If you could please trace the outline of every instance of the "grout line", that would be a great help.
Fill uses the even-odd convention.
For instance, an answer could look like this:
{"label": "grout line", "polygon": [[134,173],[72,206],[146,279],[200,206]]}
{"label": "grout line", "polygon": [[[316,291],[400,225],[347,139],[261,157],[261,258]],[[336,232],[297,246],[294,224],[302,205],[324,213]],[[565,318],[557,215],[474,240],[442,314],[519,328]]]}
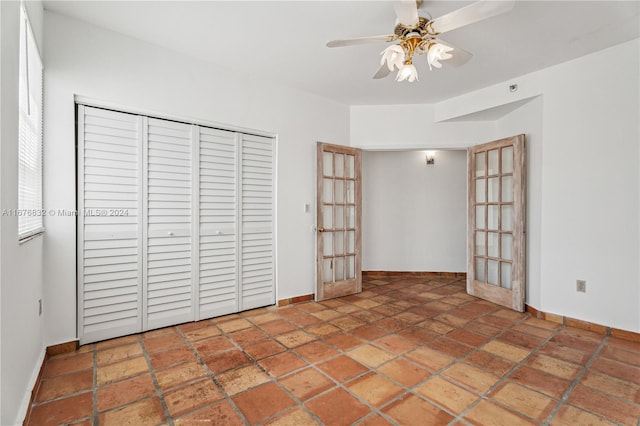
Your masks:
{"label": "grout line", "polygon": [[[561,408],[563,406],[566,404],[569,396],[581,381],[584,376],[590,368],[593,363],[598,356],[604,346],[609,337],[605,335],[597,348],[593,353],[587,362],[583,367],[577,376],[572,382],[567,390],[563,394],[559,403],[549,415],[543,424],[546,426],[550,424],[550,423],[553,418]],[[602,417],[598,413],[592,413],[599,417]],[[613,421],[611,418],[606,420]]]}
{"label": "grout line", "polygon": [[145,359],[148,366],[149,370],[154,386],[156,389],[156,394],[159,399],[165,415],[165,421],[167,421],[169,425],[173,426],[174,424],[173,419],[170,414],[168,407],[164,398],[164,394],[161,388],[157,379],[156,373],[150,360],[150,357],[141,334],[138,334],[138,342],[142,349],[143,355]]}

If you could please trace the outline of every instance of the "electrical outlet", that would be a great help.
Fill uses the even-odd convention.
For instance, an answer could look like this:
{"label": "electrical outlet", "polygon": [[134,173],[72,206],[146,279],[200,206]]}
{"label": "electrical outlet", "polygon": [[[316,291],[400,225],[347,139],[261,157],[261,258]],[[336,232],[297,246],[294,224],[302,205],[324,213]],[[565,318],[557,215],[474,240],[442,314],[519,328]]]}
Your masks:
{"label": "electrical outlet", "polygon": [[586,281],[584,280],[577,280],[576,283],[576,291],[585,293],[586,291]]}
{"label": "electrical outlet", "polygon": [[42,314],[42,300],[40,299],[38,300],[39,312],[39,316],[43,315]]}

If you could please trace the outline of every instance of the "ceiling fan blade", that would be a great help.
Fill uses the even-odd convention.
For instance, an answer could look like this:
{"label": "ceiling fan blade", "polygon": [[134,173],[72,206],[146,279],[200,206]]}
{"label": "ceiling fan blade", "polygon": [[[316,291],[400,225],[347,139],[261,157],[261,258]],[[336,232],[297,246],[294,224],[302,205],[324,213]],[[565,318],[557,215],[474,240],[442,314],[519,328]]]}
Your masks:
{"label": "ceiling fan blade", "polygon": [[396,14],[400,23],[406,26],[413,26],[418,23],[419,19],[416,0],[397,0],[394,2],[394,6]]}
{"label": "ceiling fan blade", "polygon": [[448,65],[455,67],[461,66],[467,63],[473,56],[473,54],[450,43],[441,39],[434,38],[433,41],[444,45],[453,48],[453,51],[450,52],[452,56],[451,58],[446,60],[443,64]]}
{"label": "ceiling fan blade", "polygon": [[516,0],[509,0],[507,1],[480,1],[461,8],[432,20],[430,26],[436,34],[444,33],[506,12],[512,9]]}
{"label": "ceiling fan blade", "polygon": [[380,79],[384,78],[390,74],[391,72],[386,64],[382,64],[373,77],[373,79]]}
{"label": "ceiling fan blade", "polygon": [[341,47],[353,45],[369,44],[372,43],[389,42],[395,40],[398,38],[396,35],[382,35],[380,36],[375,36],[358,38],[339,40],[334,40],[327,43],[327,47]]}

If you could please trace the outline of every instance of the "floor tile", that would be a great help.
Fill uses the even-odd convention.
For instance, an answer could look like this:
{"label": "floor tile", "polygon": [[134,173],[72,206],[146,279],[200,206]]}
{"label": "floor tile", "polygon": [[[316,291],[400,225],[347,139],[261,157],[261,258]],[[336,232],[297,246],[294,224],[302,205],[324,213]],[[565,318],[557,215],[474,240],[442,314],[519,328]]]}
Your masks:
{"label": "floor tile", "polygon": [[232,332],[252,327],[252,324],[248,320],[244,319],[235,319],[237,320],[228,321],[217,324],[218,328],[226,333],[232,333]]}
{"label": "floor tile", "polygon": [[486,343],[489,338],[485,336],[467,331],[464,329],[456,329],[447,335],[447,337],[461,343],[463,343],[472,347],[478,347]]}
{"label": "floor tile", "polygon": [[168,349],[173,347],[182,346],[186,344],[184,339],[174,331],[173,332],[157,335],[150,335],[153,337],[148,337],[143,339],[143,343],[147,352],[151,353],[159,351],[164,351]]}
{"label": "floor tile", "polygon": [[246,353],[256,360],[268,357],[282,352],[286,350],[286,348],[277,342],[269,339],[267,340],[263,340],[243,348]]}
{"label": "floor tile", "polygon": [[615,423],[605,420],[600,417],[580,409],[564,404],[553,418],[550,423],[551,426],[581,425],[598,426],[613,426]]}
{"label": "floor tile", "polygon": [[279,319],[265,323],[260,324],[259,327],[272,336],[276,336],[280,334],[293,331],[297,329],[295,326],[286,321],[282,319]]}
{"label": "floor tile", "polygon": [[493,391],[490,396],[493,400],[497,401],[518,412],[542,422],[549,416],[558,403],[557,401],[530,389],[510,382],[506,382]]}
{"label": "floor tile", "polygon": [[159,399],[157,398],[148,398],[117,409],[100,414],[98,420],[100,425],[126,426],[150,426],[159,424],[165,420],[165,414]]}
{"label": "floor tile", "polygon": [[517,363],[494,355],[481,350],[471,354],[464,359],[465,362],[473,365],[496,375],[497,376],[503,376],[514,367]]}
{"label": "floor tile", "polygon": [[334,425],[351,424],[359,419],[369,413],[369,408],[361,403],[354,397],[349,394],[343,389],[338,388],[329,392],[323,394],[305,403],[305,406],[326,425]]}
{"label": "floor tile", "polygon": [[515,382],[531,388],[557,399],[560,399],[565,391],[569,388],[571,381],[563,379],[526,366],[523,366],[516,369],[509,377],[509,379]]}
{"label": "floor tile", "polygon": [[462,357],[467,354],[474,349],[466,345],[455,340],[444,337],[440,337],[428,343],[426,346],[430,347],[430,348],[449,356],[453,358],[458,358]]}
{"label": "floor tile", "polygon": [[241,366],[250,364],[251,361],[245,352],[235,349],[231,349],[229,350],[217,353],[211,357],[205,359],[204,362],[212,373],[219,374],[224,372]]}
{"label": "floor tile", "polygon": [[233,398],[234,402],[247,419],[250,424],[255,424],[260,423],[283,410],[296,405],[296,402],[274,383],[271,382],[252,389]]}
{"label": "floor tile", "polygon": [[300,408],[296,408],[296,409],[288,411],[278,416],[272,420],[266,423],[266,425],[271,426],[306,426],[319,425],[319,423],[308,413],[304,410]]}
{"label": "floor tile", "polygon": [[90,369],[45,379],[41,381],[35,400],[37,402],[43,402],[67,395],[89,390],[93,388],[93,370]]}
{"label": "floor tile", "polygon": [[564,379],[571,380],[575,379],[582,369],[582,366],[577,365],[542,354],[536,354],[529,359],[526,363],[528,366]]}
{"label": "floor tile", "polygon": [[98,386],[129,378],[150,371],[145,358],[141,356],[139,357],[130,359],[112,364],[109,364],[97,367],[97,373],[96,377]]}
{"label": "floor tile", "polygon": [[382,338],[375,341],[375,345],[378,346],[387,351],[396,354],[402,354],[416,348],[417,344],[410,340],[397,334],[393,334]]}
{"label": "floor tile", "polygon": [[597,370],[617,378],[635,383],[640,385],[640,367],[638,367],[601,357],[598,357],[591,365],[592,369]]}
{"label": "floor tile", "polygon": [[344,316],[330,321],[331,324],[335,326],[344,331],[351,330],[363,326],[365,322],[353,317],[349,316]]}
{"label": "floor tile", "polygon": [[355,426],[393,426],[393,424],[388,421],[381,416],[377,414],[371,414],[355,424]]}
{"label": "floor tile", "polygon": [[591,357],[592,353],[580,350],[554,342],[547,342],[539,351],[539,353],[547,355],[576,364],[582,365],[584,366]]}
{"label": "floor tile", "polygon": [[469,411],[464,417],[468,421],[475,425],[509,426],[519,425],[517,426],[535,425],[536,423],[514,413],[490,402],[485,400],[483,400]]}
{"label": "floor tile", "polygon": [[194,426],[201,425],[206,426],[210,425],[239,426],[244,426],[244,422],[241,418],[227,401],[221,401],[178,418],[174,422],[175,426]]}
{"label": "floor tile", "polygon": [[202,365],[196,362],[190,362],[188,363],[182,364],[162,370],[156,372],[157,381],[161,389],[166,390],[207,376],[206,371]]}
{"label": "floor tile", "polygon": [[499,378],[476,367],[463,363],[459,363],[450,367],[442,373],[444,375],[479,392],[485,392],[499,380]]}
{"label": "floor tile", "polygon": [[56,425],[66,423],[89,416],[93,414],[93,392],[86,392],[84,393],[44,403],[33,407],[30,419],[30,424],[35,426],[48,425]]}
{"label": "floor tile", "polygon": [[367,325],[353,330],[352,329],[350,333],[362,339],[367,340],[375,340],[387,335],[389,333],[377,327],[371,325]]}
{"label": "floor tile", "polygon": [[432,374],[429,371],[405,360],[401,359],[396,359],[381,366],[378,371],[390,378],[403,385],[408,387],[412,387],[424,380]]}
{"label": "floor tile", "polygon": [[354,360],[344,355],[338,357],[326,362],[319,364],[318,367],[331,377],[340,382],[350,379],[368,370],[365,366]]}
{"label": "floor tile", "polygon": [[370,367],[376,367],[396,357],[395,355],[382,349],[376,347],[372,345],[363,345],[353,349],[347,353],[349,356],[362,363]]}
{"label": "floor tile", "polygon": [[235,342],[240,346],[243,347],[249,344],[253,344],[258,341],[259,341],[268,337],[268,335],[258,328],[252,326],[252,327],[228,334],[229,338]]}
{"label": "floor tile", "polygon": [[296,348],[295,351],[297,353],[304,359],[310,363],[314,363],[322,361],[330,358],[338,354],[338,352],[330,346],[323,342],[316,341]]}
{"label": "floor tile", "polygon": [[157,392],[150,373],[132,379],[118,382],[114,384],[101,387],[97,389],[97,411],[102,412],[122,405],[131,403],[137,400],[144,399],[153,395]]}
{"label": "floor tile", "polygon": [[606,395],[581,385],[578,385],[570,394],[567,400],[570,404],[588,411],[614,420],[623,424],[636,425],[640,416],[640,407],[624,401]]}
{"label": "floor tile", "polygon": [[480,397],[440,377],[435,377],[415,389],[416,392],[437,403],[457,414],[459,414]]}
{"label": "floor tile", "polygon": [[640,385],[616,378],[594,370],[586,372],[580,383],[595,390],[624,399],[637,404],[640,404]]}
{"label": "floor tile", "polygon": [[307,368],[307,369],[294,373],[284,378],[280,379],[280,383],[301,401],[305,401],[310,398],[334,386],[334,382],[318,371],[312,368]]}
{"label": "floor tile", "polygon": [[392,418],[397,424],[406,425],[422,425],[437,426],[449,424],[454,417],[444,411],[414,395],[410,395],[389,405],[382,410],[385,414]]}
{"label": "floor tile", "polygon": [[60,355],[47,360],[46,364],[43,370],[43,378],[47,378],[59,375],[93,368],[93,361],[94,353],[79,353],[81,354]]}
{"label": "floor tile", "polygon": [[404,392],[403,388],[386,379],[378,374],[374,373],[369,373],[364,376],[354,380],[347,385],[348,389],[353,393],[369,403],[373,406],[379,407]]}
{"label": "floor tile", "polygon": [[139,356],[142,356],[143,352],[142,348],[137,341],[134,343],[96,351],[96,360],[98,365],[108,364],[131,358]]}
{"label": "floor tile", "polygon": [[235,347],[226,337],[222,336],[218,336],[208,339],[199,341],[193,344],[193,346],[197,353],[203,358],[207,358],[212,356],[218,353]]}
{"label": "floor tile", "polygon": [[505,343],[522,347],[530,350],[535,348],[541,345],[545,340],[545,338],[540,337],[533,335],[522,333],[517,332],[509,330],[499,336],[497,340]]}
{"label": "floor tile", "polygon": [[521,361],[531,353],[531,351],[523,348],[502,342],[498,340],[495,340],[488,343],[482,347],[482,350],[493,354],[512,361],[517,362]]}
{"label": "floor tile", "polygon": [[149,354],[149,357],[152,367],[157,370],[162,369],[179,364],[196,361],[195,355],[189,347],[183,346],[170,349],[165,351]]}
{"label": "floor tile", "polygon": [[434,350],[424,347],[408,352],[405,357],[414,361],[428,368],[433,371],[438,371],[450,365],[455,361],[451,358]]}
{"label": "floor tile", "polygon": [[163,394],[169,413],[173,417],[177,417],[184,413],[188,412],[216,401],[222,399],[223,395],[211,379],[207,378],[202,380],[176,389]]}
{"label": "floor tile", "polygon": [[335,335],[327,337],[325,341],[331,345],[335,346],[341,350],[346,351],[362,344],[364,340],[350,334],[340,333]]}
{"label": "floor tile", "polygon": [[269,377],[264,372],[254,365],[249,365],[238,369],[232,370],[217,376],[218,380],[228,394],[232,396],[264,383],[269,382]]}
{"label": "floor tile", "polygon": [[[640,367],[640,354],[636,352],[610,345],[605,345],[602,349],[600,353],[602,357],[636,366],[636,367]],[[640,344],[637,345],[640,347]]]}
{"label": "floor tile", "polygon": [[279,335],[275,337],[280,343],[289,348],[294,348],[317,339],[313,336],[301,330],[298,330],[287,333]]}
{"label": "floor tile", "polygon": [[317,337],[323,337],[332,335],[337,333],[341,331],[340,328],[330,323],[324,322],[318,322],[320,323],[313,324],[309,326],[305,327],[305,331]]}
{"label": "floor tile", "polygon": [[260,366],[264,368],[269,374],[275,377],[279,377],[293,371],[302,368],[308,364],[295,355],[289,352],[286,352],[266,358],[259,361]]}

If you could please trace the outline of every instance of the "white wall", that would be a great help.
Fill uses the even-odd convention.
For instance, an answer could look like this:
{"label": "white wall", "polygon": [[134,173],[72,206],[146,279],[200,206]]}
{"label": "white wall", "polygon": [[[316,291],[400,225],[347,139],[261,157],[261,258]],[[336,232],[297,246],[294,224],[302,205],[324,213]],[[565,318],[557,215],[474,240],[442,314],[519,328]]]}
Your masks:
{"label": "white wall", "polygon": [[[519,133],[528,135],[527,258],[527,303],[541,310],[626,330],[640,332],[640,206],[640,131],[638,127],[640,112],[639,65],[640,47],[637,39],[590,55],[531,74],[523,76],[431,106],[388,106],[352,107],[351,126],[352,144],[367,149],[438,148],[438,141],[443,141],[442,147],[463,147]],[[513,111],[485,122],[464,121],[487,115],[479,113],[509,104],[520,106]],[[587,280],[587,294],[575,292],[575,279]],[[420,116],[427,120],[430,112],[433,119],[458,121],[414,123]],[[519,92],[507,93],[508,85],[519,84]],[[391,132],[388,123],[399,123],[398,133]]]}
{"label": "white wall", "polygon": [[397,152],[363,151],[363,270],[459,272],[466,272],[466,151],[436,151],[434,165],[425,165],[425,151],[403,151]]}
{"label": "white wall", "polygon": [[[316,96],[262,81],[256,76],[230,75],[202,61],[46,11],[45,16],[46,61],[45,142],[45,199],[48,208],[75,210],[74,131],[74,94],[140,109],[276,133],[278,137],[278,196],[277,299],[314,293],[315,255],[314,250],[313,213],[304,213],[304,203],[311,203],[311,212],[315,211],[315,142],[322,141],[346,145],[349,141],[349,107]],[[45,298],[49,307],[45,340],[48,345],[76,339],[75,219],[66,217],[53,217],[46,220],[48,234],[45,243]]]}
{"label": "white wall", "polygon": [[[18,229],[17,216],[2,215],[0,221],[0,302],[1,345],[0,354],[0,424],[9,425],[21,423],[27,408],[31,390],[44,355],[43,334],[43,321],[38,312],[38,300],[42,298],[43,237],[37,237],[22,244],[18,244]],[[18,209],[18,99],[20,3],[16,1],[1,1],[0,6],[0,25],[1,31],[0,90],[2,94],[0,106],[1,137],[0,152],[0,209]],[[42,3],[30,1],[27,6],[37,43],[42,51]]]}
{"label": "white wall", "polygon": [[[543,116],[543,122],[542,239],[541,305],[548,311],[628,330],[640,331],[640,278],[638,267],[640,260],[638,218],[640,214],[639,201],[640,97],[639,41],[635,40],[546,70]],[[587,280],[587,292],[583,294],[575,291],[576,279]]]}

